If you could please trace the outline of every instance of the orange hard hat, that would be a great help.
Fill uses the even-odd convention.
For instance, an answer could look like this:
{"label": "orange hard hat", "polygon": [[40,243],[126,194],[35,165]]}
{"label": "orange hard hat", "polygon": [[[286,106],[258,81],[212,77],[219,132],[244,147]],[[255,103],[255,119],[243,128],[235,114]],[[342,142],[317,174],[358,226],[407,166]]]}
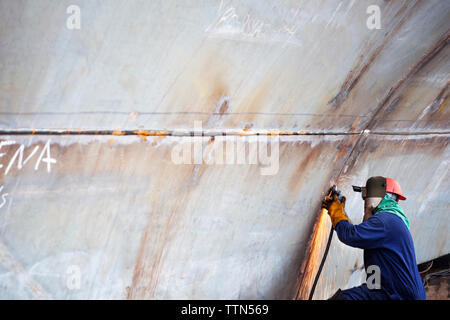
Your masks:
{"label": "orange hard hat", "polygon": [[406,200],[406,198],[407,197],[403,196],[401,188],[398,182],[395,180],[391,178],[386,177],[386,192],[394,193],[394,194],[398,195],[399,200]]}

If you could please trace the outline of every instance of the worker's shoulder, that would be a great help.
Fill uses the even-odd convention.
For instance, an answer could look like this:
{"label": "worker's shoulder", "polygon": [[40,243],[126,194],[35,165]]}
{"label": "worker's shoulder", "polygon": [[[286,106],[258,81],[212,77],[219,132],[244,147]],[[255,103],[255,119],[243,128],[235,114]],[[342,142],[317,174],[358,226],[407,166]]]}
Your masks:
{"label": "worker's shoulder", "polygon": [[389,229],[394,230],[397,232],[403,231],[407,231],[407,229],[405,223],[396,215],[392,213],[384,211],[382,211],[378,213],[373,217],[378,217],[384,224],[384,225],[389,227]]}
{"label": "worker's shoulder", "polygon": [[372,215],[366,222],[362,222],[373,227],[374,227],[378,229],[385,229],[386,221],[383,216],[384,215],[380,215],[381,212],[374,215]]}

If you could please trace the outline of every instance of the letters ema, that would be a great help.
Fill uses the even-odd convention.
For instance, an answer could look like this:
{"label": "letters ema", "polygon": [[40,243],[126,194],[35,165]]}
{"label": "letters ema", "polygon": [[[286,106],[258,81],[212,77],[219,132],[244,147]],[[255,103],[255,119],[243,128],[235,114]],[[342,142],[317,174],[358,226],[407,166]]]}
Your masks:
{"label": "letters ema", "polygon": [[[8,163],[2,163],[2,158],[7,154],[1,149],[5,146],[9,146],[17,143],[14,141],[0,141],[0,170],[6,165],[4,173],[6,176],[17,161],[17,167],[20,171],[24,165],[38,152],[40,146],[35,146],[29,155],[24,159],[24,152],[25,148],[23,144],[20,145],[11,158]],[[34,169],[38,170],[41,162],[47,163],[47,172],[51,172],[51,164],[57,163],[55,159],[51,157],[50,146],[50,140],[48,140],[41,151],[36,161]]]}

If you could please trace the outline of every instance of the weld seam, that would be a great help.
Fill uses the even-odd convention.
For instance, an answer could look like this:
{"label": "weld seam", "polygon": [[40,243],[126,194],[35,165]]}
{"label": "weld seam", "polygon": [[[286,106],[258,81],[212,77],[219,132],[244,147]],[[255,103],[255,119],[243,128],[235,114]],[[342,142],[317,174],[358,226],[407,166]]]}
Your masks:
{"label": "weld seam", "polygon": [[363,134],[370,135],[445,135],[450,134],[450,131],[398,131],[394,132],[388,131],[376,131],[364,130],[347,132],[335,131],[321,131],[317,132],[311,131],[280,131],[276,130],[258,131],[211,131],[173,130],[169,131],[163,130],[99,130],[73,129],[65,130],[51,129],[12,129],[8,130],[0,130],[0,135],[55,135],[59,136],[72,135],[97,135],[102,136],[106,135],[121,136],[128,136],[132,135],[141,136],[172,136],[176,137],[191,136],[263,136],[267,135],[272,136],[297,136],[301,135],[326,136],[331,135],[335,136],[342,135],[359,135]]}

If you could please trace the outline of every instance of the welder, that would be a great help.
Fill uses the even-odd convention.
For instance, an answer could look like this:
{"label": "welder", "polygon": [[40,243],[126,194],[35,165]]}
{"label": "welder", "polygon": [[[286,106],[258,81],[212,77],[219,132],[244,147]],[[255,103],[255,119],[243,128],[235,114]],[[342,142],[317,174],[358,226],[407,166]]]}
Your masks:
{"label": "welder", "polygon": [[[359,286],[344,290],[338,290],[329,300],[422,300],[426,299],[425,291],[418,270],[413,241],[409,230],[410,226],[409,221],[403,210],[398,204],[398,200],[406,200],[401,190],[399,183],[393,179],[380,176],[368,178],[364,187],[353,186],[354,191],[361,192],[364,203],[364,212],[363,223],[356,225],[352,224],[345,212],[345,197],[338,198],[336,194],[329,195],[322,201],[322,207],[327,209],[333,226],[340,241],[349,246],[364,249],[364,266],[367,274],[366,283]],[[379,276],[370,280],[379,280],[379,284],[373,281],[369,283],[369,272],[379,272]]]}

